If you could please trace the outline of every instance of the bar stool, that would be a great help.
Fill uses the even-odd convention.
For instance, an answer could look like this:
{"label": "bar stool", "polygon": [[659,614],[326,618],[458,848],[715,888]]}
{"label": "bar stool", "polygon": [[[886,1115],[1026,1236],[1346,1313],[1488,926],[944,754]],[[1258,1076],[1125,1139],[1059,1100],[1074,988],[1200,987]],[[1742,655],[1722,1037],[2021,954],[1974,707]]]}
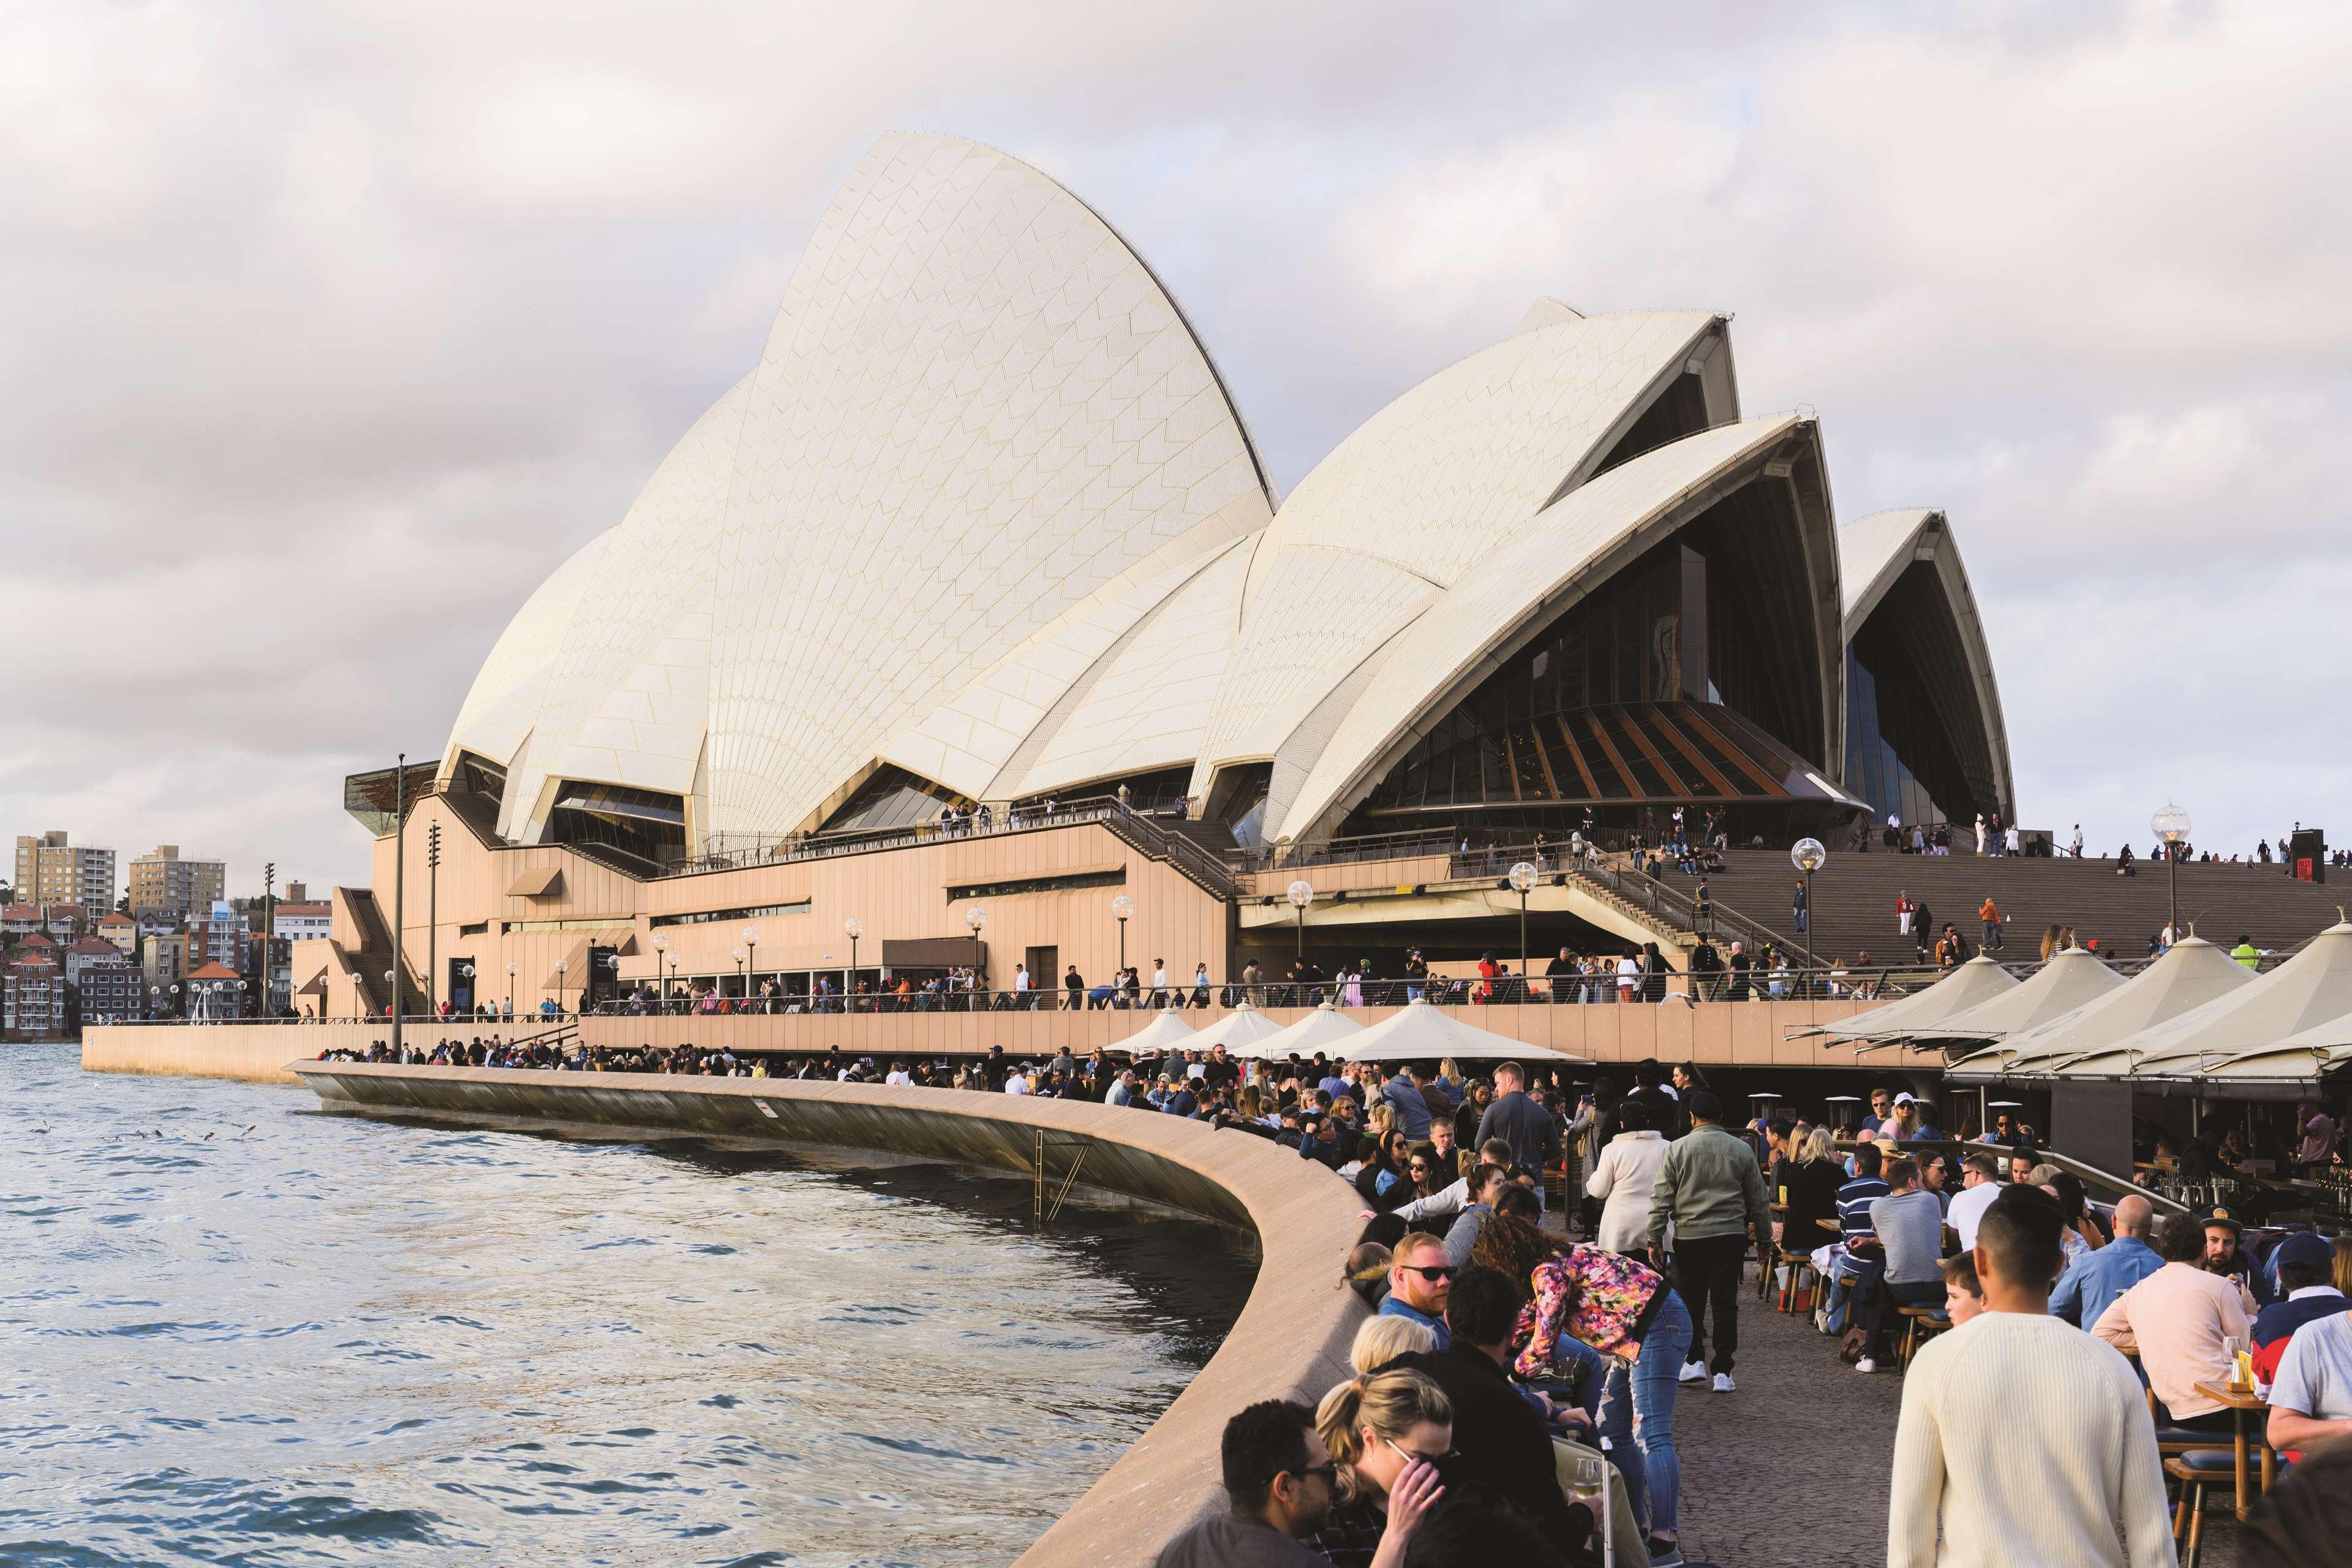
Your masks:
{"label": "bar stool", "polygon": [[1810,1313],[1814,1306],[1820,1274],[1808,1253],[1790,1251],[1784,1248],[1780,1257],[1788,1272],[1787,1279],[1782,1287],[1777,1309],[1783,1313]]}
{"label": "bar stool", "polygon": [[2181,1568],[2196,1568],[2200,1557],[2206,1495],[2209,1485],[2219,1483],[2234,1486],[2235,1455],[2232,1449],[2193,1449],[2165,1460],[2166,1475],[2181,1484],[2180,1500],[2175,1510],[2174,1531],[2177,1543],[2185,1541],[2185,1549],[2179,1558]]}
{"label": "bar stool", "polygon": [[1937,1333],[1948,1330],[1951,1325],[1946,1308],[1909,1304],[1897,1307],[1898,1313],[1905,1319],[1904,1337],[1898,1351],[1898,1367],[1906,1370],[1918,1347]]}

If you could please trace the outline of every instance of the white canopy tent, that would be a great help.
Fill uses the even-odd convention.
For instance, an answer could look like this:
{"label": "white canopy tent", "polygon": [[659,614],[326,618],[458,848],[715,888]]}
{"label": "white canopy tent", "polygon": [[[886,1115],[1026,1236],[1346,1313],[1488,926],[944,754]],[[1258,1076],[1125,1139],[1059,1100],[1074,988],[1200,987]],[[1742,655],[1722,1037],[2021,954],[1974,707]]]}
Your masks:
{"label": "white canopy tent", "polygon": [[[1180,1011],[1168,1009],[1157,1011],[1150,1022],[1111,1047],[1139,1057],[1178,1051],[1206,1049],[1192,1028],[1182,1021]],[[1270,1031],[1275,1027],[1270,1020],[1264,1020]]]}
{"label": "white canopy tent", "polygon": [[2064,1060],[2105,1049],[2121,1040],[2174,1018],[2254,981],[2253,973],[2211,942],[2192,936],[2180,941],[2138,975],[2068,1014],[2005,1037],[1997,1044],[1956,1061],[1946,1076],[1958,1082],[1985,1081],[2016,1074],[2038,1074]]}
{"label": "white canopy tent", "polygon": [[1192,1032],[1183,1048],[1206,1051],[1222,1043],[1232,1056],[1249,1056],[1258,1054],[1246,1047],[1282,1032],[1282,1026],[1245,999],[1220,1019],[1203,1029]]}
{"label": "white canopy tent", "polygon": [[1913,1030],[1930,1027],[2015,987],[2019,983],[1994,960],[1979,953],[1925,990],[1813,1031],[1834,1041],[1889,1043],[1907,1038]]}
{"label": "white canopy tent", "polygon": [[1933,1024],[1911,1029],[1906,1037],[1918,1047],[1966,1047],[1987,1041],[2004,1040],[2018,1033],[2064,1017],[2125,984],[2125,980],[2095,954],[2078,946],[2060,950],[2029,978],[1971,1007]]}
{"label": "white canopy tent", "polygon": [[2277,1048],[2283,1042],[2352,1014],[2352,923],[2338,922],[2315,936],[2305,949],[2279,967],[2172,1019],[2096,1050],[2053,1065],[2050,1071],[2059,1078],[2201,1078],[2218,1064]]}
{"label": "white canopy tent", "polygon": [[[1286,1027],[1237,1046],[1230,1038],[1223,1041],[1232,1055],[1264,1059],[1280,1059],[1290,1056],[1311,1057],[1318,1051],[1336,1056],[1348,1043],[1365,1032],[1363,1026],[1340,1012],[1332,1003],[1326,1002]],[[1202,1031],[1201,1038],[1213,1031]]]}
{"label": "white canopy tent", "polygon": [[1457,1010],[1434,1006],[1424,998],[1415,998],[1382,1022],[1360,1030],[1338,1053],[1345,1061],[1381,1062],[1461,1059],[1593,1066],[1590,1060],[1518,1041],[1474,1026],[1457,1016]]}

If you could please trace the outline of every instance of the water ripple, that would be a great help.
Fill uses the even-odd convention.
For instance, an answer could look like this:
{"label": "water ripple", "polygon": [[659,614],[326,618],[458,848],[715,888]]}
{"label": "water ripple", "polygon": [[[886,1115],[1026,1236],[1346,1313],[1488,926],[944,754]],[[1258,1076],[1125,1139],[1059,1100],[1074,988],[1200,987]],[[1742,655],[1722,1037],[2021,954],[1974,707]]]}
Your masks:
{"label": "water ripple", "polygon": [[1055,1237],[1029,1237],[1027,1186],[932,1168],[812,1169],[784,1152],[709,1148],[688,1139],[584,1141],[323,1114],[299,1091],[220,1083],[81,1075],[70,1049],[17,1047],[0,1054],[0,1097],[53,1133],[10,1161],[0,1215],[0,1563],[69,1567],[211,1562],[249,1568],[539,1562],[814,1568],[1007,1563],[1165,1406],[1239,1310],[1252,1269],[1202,1267],[1226,1244],[1206,1226],[1066,1212]]}

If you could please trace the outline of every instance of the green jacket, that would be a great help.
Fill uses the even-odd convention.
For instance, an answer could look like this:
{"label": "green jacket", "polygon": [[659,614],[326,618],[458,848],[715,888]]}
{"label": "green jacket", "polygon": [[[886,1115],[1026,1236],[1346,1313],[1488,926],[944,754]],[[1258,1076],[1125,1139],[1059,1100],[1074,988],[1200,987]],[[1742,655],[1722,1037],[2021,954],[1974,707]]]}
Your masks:
{"label": "green jacket", "polygon": [[1670,1144],[1654,1185],[1647,1237],[1652,1246],[1659,1246],[1670,1220],[1679,1240],[1759,1232],[1769,1237],[1770,1212],[1762,1172],[1752,1151],[1743,1141],[1717,1124],[1700,1124]]}

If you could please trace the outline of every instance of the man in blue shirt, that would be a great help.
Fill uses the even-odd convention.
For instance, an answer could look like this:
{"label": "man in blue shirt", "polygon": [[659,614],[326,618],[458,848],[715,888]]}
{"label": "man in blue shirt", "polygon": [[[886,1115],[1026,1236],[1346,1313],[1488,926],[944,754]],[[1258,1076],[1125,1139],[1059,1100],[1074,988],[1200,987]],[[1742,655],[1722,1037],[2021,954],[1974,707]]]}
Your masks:
{"label": "man in blue shirt", "polygon": [[[2347,1297],[2333,1285],[2336,1246],[2326,1237],[2306,1231],[2284,1237],[2269,1260],[2276,1274],[2281,1298],[2261,1310],[2251,1334],[2259,1366],[2263,1352],[2287,1339],[2307,1323],[2347,1310]],[[2271,1354],[2273,1364],[2279,1356]]]}
{"label": "man in blue shirt", "polygon": [[1450,1334],[1444,1320],[1445,1308],[1456,1270],[1441,1238],[1423,1232],[1409,1232],[1398,1241],[1392,1251],[1389,1289],[1378,1315],[1403,1317],[1430,1328],[1436,1336],[1436,1350],[1443,1351],[1450,1347]]}
{"label": "man in blue shirt", "polygon": [[2154,1210],[2146,1197],[2129,1194],[2119,1200],[2114,1212],[2114,1237],[2107,1246],[2092,1251],[2067,1268],[2049,1298],[2051,1314],[2085,1329],[2096,1323],[2114,1300],[2164,1266],[2162,1258],[2147,1243]]}
{"label": "man in blue shirt", "polygon": [[1428,1137],[1432,1119],[1429,1107],[1414,1080],[1410,1067],[1399,1065],[1391,1073],[1382,1088],[1381,1100],[1394,1110],[1398,1128],[1410,1139],[1417,1142]]}

